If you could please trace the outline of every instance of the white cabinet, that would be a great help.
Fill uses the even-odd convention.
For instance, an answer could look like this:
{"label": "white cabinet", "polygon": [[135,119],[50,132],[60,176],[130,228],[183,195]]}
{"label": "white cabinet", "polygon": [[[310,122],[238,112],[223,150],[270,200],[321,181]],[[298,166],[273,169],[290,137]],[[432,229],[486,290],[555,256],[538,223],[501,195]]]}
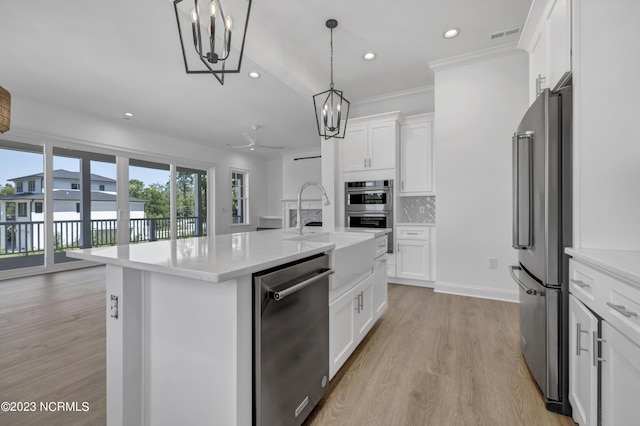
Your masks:
{"label": "white cabinet", "polygon": [[400,174],[401,180],[400,185],[400,195],[419,195],[427,193],[432,193],[434,191],[433,180],[434,175],[433,162],[433,114],[420,114],[422,115],[408,117],[404,119],[401,126],[400,145]]}
{"label": "white cabinet", "polygon": [[411,240],[403,240],[397,239],[396,269],[396,277],[403,278],[421,280],[429,280],[430,278],[428,261],[429,257],[429,241]]}
{"label": "white cabinet", "polygon": [[621,333],[606,322],[602,323],[602,335],[603,339],[602,346],[602,425],[621,426],[638,424],[640,413],[640,346],[635,344]]}
{"label": "white cabinet", "polygon": [[622,267],[611,262],[616,259],[614,251],[601,250],[601,259],[591,251],[589,257],[582,257],[576,262],[576,256],[581,256],[580,250],[571,250],[570,272],[569,329],[570,336],[569,357],[569,395],[575,421],[582,426],[600,424],[610,426],[636,424],[639,415],[638,400],[640,393],[640,278],[635,281],[617,275],[618,271],[636,269],[640,261],[640,252],[635,257],[631,251],[619,251]]}
{"label": "white cabinet", "polygon": [[573,295],[569,295],[569,302],[569,381],[569,399],[572,407],[573,419],[582,426],[596,426],[598,421],[598,401],[597,397],[598,383],[598,364],[595,358],[599,354],[597,350],[598,320],[590,310]]}
{"label": "white cabinet", "polygon": [[373,273],[329,304],[330,326],[330,342],[329,346],[330,362],[330,377],[331,379],[345,362],[374,324],[374,277]]}
{"label": "white cabinet", "polygon": [[373,304],[374,302],[374,318],[377,320],[386,310],[388,306],[388,294],[387,271],[387,263],[386,254],[375,260],[374,269]]}
{"label": "white cabinet", "polygon": [[571,56],[572,52],[571,39],[571,14],[572,0],[534,0],[518,46],[529,52],[529,62],[530,102],[534,101],[540,91],[545,88],[554,88],[566,72],[571,71]]}
{"label": "white cabinet", "polygon": [[426,281],[432,280],[431,271],[431,253],[430,228],[426,226],[408,226],[404,225],[396,227],[396,272],[395,277],[399,278]]}
{"label": "white cabinet", "polygon": [[549,88],[554,88],[558,83],[566,72],[571,70],[571,0],[553,0],[551,8],[547,16],[546,25],[547,42],[546,53],[546,76]]}
{"label": "white cabinet", "polygon": [[396,155],[398,134],[397,113],[376,116],[350,119],[342,144],[342,172],[390,169],[396,169]]}

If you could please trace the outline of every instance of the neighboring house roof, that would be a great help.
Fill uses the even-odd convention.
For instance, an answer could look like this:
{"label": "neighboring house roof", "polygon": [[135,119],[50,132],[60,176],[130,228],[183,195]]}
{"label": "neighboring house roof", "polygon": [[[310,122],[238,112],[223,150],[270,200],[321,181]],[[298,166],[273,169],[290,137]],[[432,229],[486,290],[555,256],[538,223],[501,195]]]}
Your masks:
{"label": "neighboring house roof", "polygon": [[[53,196],[54,200],[80,201],[80,190],[53,190]],[[22,193],[20,194],[8,195],[0,196],[0,200],[4,201],[13,200],[36,200],[40,201],[44,199],[44,193]],[[117,198],[115,194],[97,191],[91,191],[91,201],[111,201],[115,202]],[[146,202],[146,200],[130,197],[129,202]]]}
{"label": "neighboring house roof", "polygon": [[[58,169],[53,171],[53,179],[65,179],[80,180],[80,172],[74,172],[62,169]],[[106,177],[94,174],[90,174],[90,181],[97,181],[115,183],[117,180]],[[44,172],[39,173],[10,179],[7,180],[10,181],[23,180],[33,178],[44,178]]]}

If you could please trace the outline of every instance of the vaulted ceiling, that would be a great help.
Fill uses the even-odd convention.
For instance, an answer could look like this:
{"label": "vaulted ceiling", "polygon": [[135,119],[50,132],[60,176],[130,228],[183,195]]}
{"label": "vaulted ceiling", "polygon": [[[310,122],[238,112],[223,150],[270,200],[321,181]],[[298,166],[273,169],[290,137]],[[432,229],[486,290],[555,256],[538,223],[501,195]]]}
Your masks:
{"label": "vaulted ceiling", "polygon": [[[532,0],[397,0],[392,2],[379,0],[253,0],[241,73],[227,76],[223,87],[211,75],[188,75],[184,71],[172,0],[112,0],[99,2],[84,0],[3,0],[0,6],[0,85],[10,90],[14,99],[24,97],[36,102],[107,118],[120,118],[126,110],[135,113],[135,118],[126,124],[226,149],[226,144],[244,144],[243,133],[250,133],[253,123],[261,126],[260,143],[285,146],[290,149],[309,147],[318,144],[311,97],[329,86],[329,32],[324,22],[332,17],[340,21],[334,36],[335,84],[353,104],[371,97],[434,84],[427,62],[517,41],[517,35],[490,41],[490,33],[523,26]],[[460,36],[449,41],[442,37],[444,31],[453,27],[461,28]],[[368,63],[361,56],[369,51],[377,52],[377,59]],[[263,77],[254,80],[247,76],[248,71],[258,71]],[[226,2],[247,0],[220,0]]]}

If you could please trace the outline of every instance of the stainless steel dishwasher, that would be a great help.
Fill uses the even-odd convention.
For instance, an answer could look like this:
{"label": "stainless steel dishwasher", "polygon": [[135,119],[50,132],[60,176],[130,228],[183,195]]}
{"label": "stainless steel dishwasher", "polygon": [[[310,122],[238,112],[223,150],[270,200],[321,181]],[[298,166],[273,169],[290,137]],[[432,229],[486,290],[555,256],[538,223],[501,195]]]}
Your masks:
{"label": "stainless steel dishwasher", "polygon": [[320,254],[299,261],[254,274],[253,279],[254,308],[253,341],[254,370],[253,375],[253,424],[262,426],[283,425],[301,425],[328,388],[329,372],[329,315],[328,302],[329,276],[334,271],[329,268],[328,255]]}

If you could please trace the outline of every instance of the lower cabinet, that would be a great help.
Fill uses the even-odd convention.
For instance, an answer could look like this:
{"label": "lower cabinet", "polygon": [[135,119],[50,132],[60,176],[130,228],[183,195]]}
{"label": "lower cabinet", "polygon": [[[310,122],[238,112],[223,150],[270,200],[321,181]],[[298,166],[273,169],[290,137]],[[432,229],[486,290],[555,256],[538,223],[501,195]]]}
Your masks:
{"label": "lower cabinet", "polygon": [[[640,282],[631,282],[608,271],[602,261],[595,266],[572,259],[570,263],[569,330],[569,398],[572,408],[573,418],[580,426],[623,426],[639,424],[640,408],[640,301]],[[630,252],[624,252],[622,256],[630,256]],[[640,264],[640,258],[634,264]],[[614,256],[610,256],[605,259],[609,260]]]}
{"label": "lower cabinet", "polygon": [[374,315],[374,291],[375,275],[371,274],[348,291],[329,304],[330,322],[330,340],[329,344],[330,362],[330,378],[332,378],[348,358],[371,328],[375,322]]}
{"label": "lower cabinet", "polygon": [[569,391],[569,399],[572,407],[573,419],[579,424],[585,426],[598,426],[598,360],[597,341],[599,320],[590,310],[573,295],[569,295],[569,334],[570,338],[569,351],[570,382]]}
{"label": "lower cabinet", "polygon": [[603,320],[602,327],[602,383],[601,387],[602,409],[602,425],[621,425],[619,426],[638,424],[640,415],[640,348],[624,335]]}
{"label": "lower cabinet", "polygon": [[426,240],[403,240],[397,239],[396,267],[396,277],[403,278],[421,280],[430,280],[429,261],[429,252],[430,242]]}
{"label": "lower cabinet", "polygon": [[387,262],[386,255],[383,256],[375,260],[374,269],[374,285],[373,289],[374,313],[374,319],[378,318],[386,311],[388,304],[388,293],[387,270]]}

